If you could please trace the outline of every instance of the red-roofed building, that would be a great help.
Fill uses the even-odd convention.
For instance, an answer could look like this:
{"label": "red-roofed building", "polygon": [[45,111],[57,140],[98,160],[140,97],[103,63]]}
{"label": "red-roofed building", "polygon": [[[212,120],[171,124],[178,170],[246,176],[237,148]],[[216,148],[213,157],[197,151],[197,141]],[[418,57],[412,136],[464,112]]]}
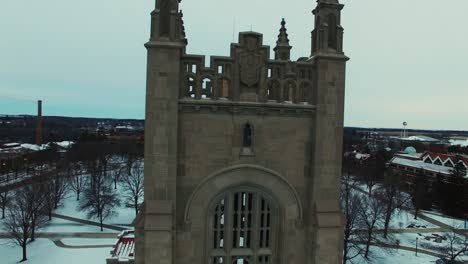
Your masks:
{"label": "red-roofed building", "polygon": [[468,169],[468,157],[463,155],[447,154],[437,153],[431,152],[427,152],[422,155],[422,159],[425,163],[438,165],[441,166],[451,167],[453,168],[457,159],[461,159],[460,160]]}
{"label": "red-roofed building", "polygon": [[127,230],[119,234],[117,242],[111,252],[111,257],[106,260],[106,264],[133,264],[135,255],[135,242],[134,231]]}
{"label": "red-roofed building", "polygon": [[390,167],[399,171],[401,175],[404,175],[409,188],[411,188],[415,178],[421,169],[424,170],[425,174],[428,178],[429,181],[434,182],[439,177],[443,178],[452,176],[451,175],[457,159],[467,167],[468,161],[468,157],[454,154],[446,154],[430,152],[423,152],[425,153],[403,154],[397,154],[390,160],[389,165]]}

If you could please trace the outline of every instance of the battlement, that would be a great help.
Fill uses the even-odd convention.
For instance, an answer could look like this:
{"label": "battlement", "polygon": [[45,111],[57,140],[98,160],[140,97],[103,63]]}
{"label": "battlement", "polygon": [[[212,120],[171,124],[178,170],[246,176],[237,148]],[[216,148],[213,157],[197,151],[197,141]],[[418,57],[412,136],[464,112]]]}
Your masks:
{"label": "battlement", "polygon": [[270,59],[270,47],[263,45],[263,35],[255,32],[241,32],[239,36],[239,43],[231,43],[230,57],[214,56],[210,58],[210,67],[205,67],[205,57],[200,55],[193,55],[187,54],[182,57],[181,66],[181,83],[180,98],[224,100],[253,102],[271,102],[295,104],[313,104],[313,94],[314,64],[308,60],[304,59],[297,61],[284,60],[279,58]]}

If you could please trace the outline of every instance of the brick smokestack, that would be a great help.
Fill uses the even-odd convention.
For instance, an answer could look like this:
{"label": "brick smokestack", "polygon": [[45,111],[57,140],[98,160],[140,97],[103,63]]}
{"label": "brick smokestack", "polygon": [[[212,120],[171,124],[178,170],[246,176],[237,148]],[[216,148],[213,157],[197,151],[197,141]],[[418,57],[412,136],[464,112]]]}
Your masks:
{"label": "brick smokestack", "polygon": [[38,145],[42,145],[43,138],[42,135],[42,102],[40,99],[38,102],[38,107],[37,122],[36,139],[36,144]]}

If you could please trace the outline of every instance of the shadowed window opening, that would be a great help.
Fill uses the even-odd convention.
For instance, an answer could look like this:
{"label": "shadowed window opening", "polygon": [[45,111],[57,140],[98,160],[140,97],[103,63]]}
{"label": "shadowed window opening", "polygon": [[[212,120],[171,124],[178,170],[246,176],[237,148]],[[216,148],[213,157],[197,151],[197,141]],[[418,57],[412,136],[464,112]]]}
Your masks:
{"label": "shadowed window opening", "polygon": [[244,126],[243,137],[243,147],[248,147],[249,149],[252,145],[252,126],[248,123]]}
{"label": "shadowed window opening", "polygon": [[336,50],[337,48],[337,25],[336,18],[334,14],[329,14],[328,17],[328,47]]}

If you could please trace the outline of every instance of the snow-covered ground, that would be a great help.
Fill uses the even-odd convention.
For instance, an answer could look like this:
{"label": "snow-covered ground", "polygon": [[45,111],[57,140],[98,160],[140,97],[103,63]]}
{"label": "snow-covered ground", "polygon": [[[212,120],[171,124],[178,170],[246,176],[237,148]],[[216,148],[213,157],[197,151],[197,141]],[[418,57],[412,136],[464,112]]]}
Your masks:
{"label": "snow-covered ground", "polygon": [[98,245],[114,245],[118,240],[116,236],[116,239],[97,239],[77,238],[65,238],[60,240],[66,245],[73,246],[79,246]]}
{"label": "snow-covered ground", "polygon": [[[107,248],[97,248],[75,249],[57,247],[54,242],[48,239],[37,239],[36,241],[29,244],[27,253],[28,261],[21,263],[38,264],[84,264],[82,263],[91,264],[104,264],[106,258],[110,256],[111,247]],[[22,259],[22,249],[15,245],[11,245],[10,240],[0,239],[0,264],[16,264]],[[75,239],[75,243],[79,244],[83,244],[88,241],[79,242],[80,239]],[[97,242],[97,245],[102,244],[102,242]]]}
{"label": "snow-covered ground", "polygon": [[423,214],[437,221],[441,222],[445,224],[453,227],[457,229],[463,229],[468,228],[468,219],[464,220],[462,219],[458,219],[447,216],[437,212],[431,211],[423,211]]}
{"label": "snow-covered ground", "polygon": [[[64,198],[63,204],[55,213],[68,216],[99,222],[98,218],[94,218],[88,219],[87,212],[79,209],[79,203],[76,199],[75,193],[72,191],[70,191],[65,199]],[[122,198],[121,202],[121,206],[115,210],[116,214],[104,220],[105,224],[117,225],[128,226],[132,223],[136,216],[134,208],[128,208],[123,204],[125,203]],[[122,187],[119,184],[116,193],[121,194],[124,192]]]}
{"label": "snow-covered ground", "polygon": [[[414,252],[398,249],[385,249],[377,247],[372,246],[371,250],[374,256],[371,263],[382,264],[394,264],[398,263],[405,264],[417,264],[434,263],[438,259],[435,257],[419,253],[416,257]],[[355,264],[359,264],[370,263],[361,257],[358,257],[351,262]]]}
{"label": "snow-covered ground", "polygon": [[[422,219],[418,218],[419,219],[414,219],[414,215],[411,211],[405,210],[399,210],[394,213],[390,221],[389,227],[394,229],[407,228],[432,228],[437,226]],[[356,183],[356,188],[360,189],[362,192],[356,191],[354,192],[362,197],[367,198],[368,187],[362,183]],[[381,187],[381,184],[376,184],[372,189],[374,194],[374,191]],[[383,223],[378,223],[378,228],[383,228]],[[371,198],[374,199],[376,198]]]}
{"label": "snow-covered ground", "polygon": [[[57,218],[53,218],[47,225],[39,230],[40,232],[67,233],[79,233],[77,232],[96,233],[101,232],[99,226],[88,225],[75,222],[61,219]],[[104,233],[116,233],[119,231],[104,228]]]}

